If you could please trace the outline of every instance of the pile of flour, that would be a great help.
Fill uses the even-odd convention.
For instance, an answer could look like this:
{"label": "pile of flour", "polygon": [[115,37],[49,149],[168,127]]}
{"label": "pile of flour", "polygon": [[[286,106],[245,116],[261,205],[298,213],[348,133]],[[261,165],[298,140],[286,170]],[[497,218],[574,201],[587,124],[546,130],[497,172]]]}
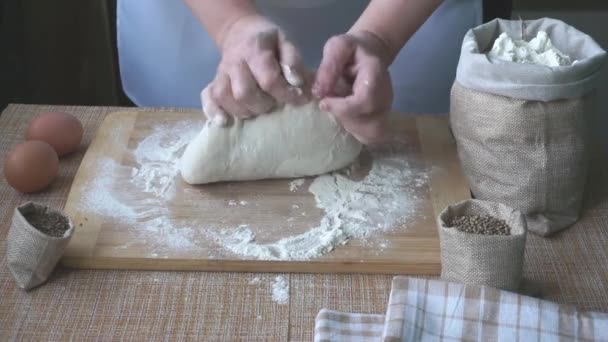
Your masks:
{"label": "pile of flour", "polygon": [[[399,228],[404,228],[417,209],[420,199],[416,198],[416,188],[427,185],[427,174],[414,172],[407,157],[405,143],[397,143],[393,146],[370,152],[373,162],[366,176],[361,179],[352,179],[351,175],[364,166],[355,164],[349,169],[316,177],[307,182],[303,179],[283,180],[287,192],[299,192],[308,190],[314,197],[316,205],[324,213],[319,223],[310,227],[306,232],[292,235],[271,243],[258,243],[255,231],[267,231],[268,227],[257,227],[243,215],[241,224],[234,226],[205,223],[205,217],[195,218],[174,217],[168,207],[193,206],[206,206],[199,192],[184,188],[184,193],[176,197],[177,185],[180,180],[178,163],[183,150],[201,128],[186,124],[166,124],[158,127],[137,145],[130,159],[134,161],[133,166],[127,167],[107,158],[98,160],[96,165],[97,175],[85,187],[86,194],[81,205],[83,210],[92,211],[126,225],[131,238],[128,244],[115,248],[126,248],[133,244],[145,242],[147,246],[153,246],[152,257],[165,257],[178,251],[199,250],[211,240],[224,250],[250,259],[269,260],[307,260],[319,257],[355,238],[364,240],[373,237],[374,233]],[[257,205],[263,211],[263,200],[256,204],[241,200],[228,200],[225,205],[233,212],[250,205]],[[307,213],[303,211],[281,223],[273,231],[288,232],[291,223],[299,217],[306,217]],[[383,249],[389,241],[382,241],[373,248]],[[292,210],[300,209],[300,205],[292,204]]]}
{"label": "pile of flour", "polygon": [[546,32],[540,30],[535,37],[528,42],[524,40],[516,40],[510,37],[507,33],[503,33],[496,39],[492,48],[488,55],[489,57],[511,62],[541,65],[552,67],[565,66],[573,64],[569,56],[563,53],[554,47]]}

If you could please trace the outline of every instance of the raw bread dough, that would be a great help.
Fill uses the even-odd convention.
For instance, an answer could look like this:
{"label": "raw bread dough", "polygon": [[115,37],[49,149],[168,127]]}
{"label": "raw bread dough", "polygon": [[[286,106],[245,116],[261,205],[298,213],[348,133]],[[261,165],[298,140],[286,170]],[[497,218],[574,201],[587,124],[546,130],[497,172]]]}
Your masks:
{"label": "raw bread dough", "polygon": [[183,178],[188,184],[202,184],[223,181],[234,181],[298,177],[322,174],[339,169],[348,165],[359,155],[362,145],[348,133],[328,114],[321,111],[315,101],[301,106],[286,105],[280,109],[250,120],[237,120],[227,128],[207,123],[199,134],[187,147],[180,162],[180,171]]}

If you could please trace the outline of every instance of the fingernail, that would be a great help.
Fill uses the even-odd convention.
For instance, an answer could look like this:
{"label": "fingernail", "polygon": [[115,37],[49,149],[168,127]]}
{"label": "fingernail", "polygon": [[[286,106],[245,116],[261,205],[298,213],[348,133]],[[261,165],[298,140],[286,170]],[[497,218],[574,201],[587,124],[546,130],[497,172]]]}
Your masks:
{"label": "fingernail", "polygon": [[311,91],[314,97],[319,98],[321,97],[321,90],[319,86],[315,84],[312,88]]}
{"label": "fingernail", "polygon": [[299,87],[299,86],[303,85],[304,81],[295,71],[293,67],[289,66],[290,65],[281,64],[281,67],[284,77],[289,84],[293,86]]}
{"label": "fingernail", "polygon": [[323,111],[329,111],[329,107],[326,102],[323,101],[319,103],[319,108]]}
{"label": "fingernail", "polygon": [[221,114],[217,115],[215,115],[212,120],[215,125],[222,127],[226,125],[227,123],[227,118],[225,115]]}
{"label": "fingernail", "polygon": [[290,87],[289,90],[292,95],[296,98],[302,96],[303,94],[303,90],[301,88],[297,87]]}

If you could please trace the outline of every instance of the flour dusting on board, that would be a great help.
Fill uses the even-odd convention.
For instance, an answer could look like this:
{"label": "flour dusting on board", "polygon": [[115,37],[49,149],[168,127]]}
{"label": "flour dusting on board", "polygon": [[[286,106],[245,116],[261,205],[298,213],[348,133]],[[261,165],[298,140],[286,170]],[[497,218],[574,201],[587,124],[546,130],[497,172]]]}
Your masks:
{"label": "flour dusting on board", "polygon": [[[151,255],[157,256],[180,250],[197,250],[202,242],[212,240],[225,251],[251,259],[266,260],[307,260],[317,258],[354,239],[368,240],[376,233],[405,228],[418,207],[420,200],[415,196],[416,188],[428,185],[428,175],[424,172],[415,172],[400,145],[371,151],[372,166],[361,179],[353,178],[354,170],[361,165],[355,165],[349,169],[314,177],[307,190],[314,196],[315,203],[322,213],[322,218],[304,232],[298,231],[278,240],[259,239],[257,235],[263,235],[266,227],[256,227],[251,221],[233,226],[218,218],[211,225],[206,219],[210,217],[192,218],[175,217],[169,207],[186,207],[195,212],[203,209],[208,203],[201,200],[202,193],[189,189],[179,195],[189,197],[185,201],[176,194],[179,177],[178,161],[186,146],[200,129],[185,123],[160,125],[136,145],[127,167],[107,158],[96,161],[97,175],[85,188],[83,208],[120,222],[128,223],[133,242],[142,241],[155,247]],[[291,216],[284,222],[276,219],[276,231],[289,232],[294,222],[315,214],[309,210],[303,211],[299,204],[286,203],[287,208],[291,208]],[[230,208],[234,212],[256,207],[264,209],[259,203],[236,199],[222,201],[224,208]],[[290,192],[306,191],[304,178],[285,181]],[[118,188],[116,178],[128,180],[126,189]],[[387,246],[388,241],[382,241],[373,247],[380,250]]]}
{"label": "flour dusting on board", "polygon": [[[182,151],[200,128],[184,124],[158,126],[148,137],[141,141],[133,152],[133,158],[138,165],[131,167],[123,166],[111,159],[106,158],[96,161],[97,176],[84,187],[86,193],[83,201],[80,205],[81,209],[102,215],[138,228],[129,230],[136,233],[135,240],[146,241],[153,244],[156,249],[152,255],[158,256],[158,252],[187,248],[196,248],[195,230],[185,223],[172,217],[167,205],[175,195],[175,185],[178,175],[178,161]],[[128,179],[134,188],[125,189],[123,184],[118,185],[115,179]],[[155,196],[142,199],[141,193],[149,193]],[[128,245],[117,247],[125,249]]]}
{"label": "flour dusting on board", "polygon": [[387,231],[399,223],[404,224],[416,208],[415,202],[409,189],[422,186],[427,174],[414,177],[405,160],[399,156],[383,156],[378,155],[368,175],[361,181],[354,181],[337,172],[316,177],[308,189],[314,195],[318,207],[324,210],[325,214],[319,225],[302,234],[291,236],[272,243],[262,244],[256,242],[256,234],[245,224],[233,229],[226,229],[211,233],[218,243],[236,254],[262,260],[309,260],[323,255],[354,238],[366,238],[378,230]]}
{"label": "flour dusting on board", "polygon": [[291,192],[295,192],[305,183],[305,179],[295,179],[289,183],[289,187]]}
{"label": "flour dusting on board", "polygon": [[169,129],[162,126],[157,127],[149,136],[140,142],[134,153],[135,158],[140,166],[133,175],[132,181],[146,192],[153,192],[157,197],[172,198],[175,194],[175,180],[179,173],[178,161],[186,145],[190,142],[196,131],[191,129],[188,124],[179,124]]}

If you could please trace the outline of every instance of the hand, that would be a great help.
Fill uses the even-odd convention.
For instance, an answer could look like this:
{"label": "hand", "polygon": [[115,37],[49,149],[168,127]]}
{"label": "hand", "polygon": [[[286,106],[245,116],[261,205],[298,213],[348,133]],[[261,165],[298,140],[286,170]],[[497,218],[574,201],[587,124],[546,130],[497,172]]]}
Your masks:
{"label": "hand", "polygon": [[[320,105],[322,110],[332,113],[344,128],[362,143],[371,144],[383,141],[386,137],[386,131],[388,112],[391,107],[393,96],[392,87],[388,70],[389,59],[386,47],[380,39],[368,32],[354,32],[332,37],[325,45],[322,59],[312,91],[315,96],[321,98]],[[339,93],[334,90],[343,77],[351,85],[349,93]]]}
{"label": "hand", "polygon": [[295,46],[288,40],[278,27],[258,15],[241,18],[229,27],[221,42],[222,58],[215,78],[201,93],[203,109],[208,118],[221,125],[227,124],[229,115],[244,119],[253,117],[259,114],[268,112],[279,103],[300,103],[305,101],[305,95],[303,91],[305,72],[301,58]]}

